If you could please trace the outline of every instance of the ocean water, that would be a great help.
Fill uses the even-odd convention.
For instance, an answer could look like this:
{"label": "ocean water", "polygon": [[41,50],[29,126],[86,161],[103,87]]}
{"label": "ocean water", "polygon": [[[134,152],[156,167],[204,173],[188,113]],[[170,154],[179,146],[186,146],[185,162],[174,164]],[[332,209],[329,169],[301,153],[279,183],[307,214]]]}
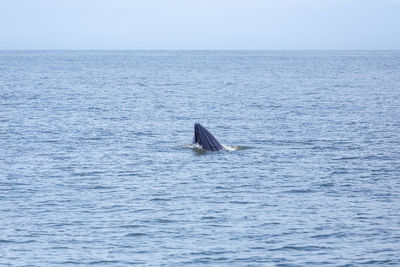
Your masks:
{"label": "ocean water", "polygon": [[[105,265],[196,266],[206,264],[214,266],[298,266],[400,265],[400,51],[0,51],[0,266]],[[200,122],[222,143],[230,149],[218,152],[206,152],[190,148],[194,122]]]}

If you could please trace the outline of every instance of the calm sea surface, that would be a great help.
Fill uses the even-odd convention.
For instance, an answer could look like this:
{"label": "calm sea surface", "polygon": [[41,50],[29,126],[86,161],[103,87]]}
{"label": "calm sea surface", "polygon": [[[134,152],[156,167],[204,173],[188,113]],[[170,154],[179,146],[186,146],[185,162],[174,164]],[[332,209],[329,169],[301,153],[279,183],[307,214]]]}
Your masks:
{"label": "calm sea surface", "polygon": [[[400,265],[400,51],[374,52],[342,51],[338,52],[272,51],[0,51],[0,265],[27,266],[108,264],[115,266],[132,264],[164,266],[212,264],[220,266],[319,265]],[[201,153],[186,146],[191,142],[194,122],[202,123],[221,143],[239,150]]]}

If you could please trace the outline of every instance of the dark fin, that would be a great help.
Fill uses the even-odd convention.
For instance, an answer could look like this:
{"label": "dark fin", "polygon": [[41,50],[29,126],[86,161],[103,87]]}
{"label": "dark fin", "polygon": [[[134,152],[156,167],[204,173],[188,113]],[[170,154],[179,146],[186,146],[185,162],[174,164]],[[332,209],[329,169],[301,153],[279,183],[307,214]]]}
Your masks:
{"label": "dark fin", "polygon": [[195,123],[194,128],[194,133],[193,144],[198,143],[203,149],[211,151],[218,151],[223,149],[222,145],[221,145],[215,137],[206,129],[200,124],[199,123]]}

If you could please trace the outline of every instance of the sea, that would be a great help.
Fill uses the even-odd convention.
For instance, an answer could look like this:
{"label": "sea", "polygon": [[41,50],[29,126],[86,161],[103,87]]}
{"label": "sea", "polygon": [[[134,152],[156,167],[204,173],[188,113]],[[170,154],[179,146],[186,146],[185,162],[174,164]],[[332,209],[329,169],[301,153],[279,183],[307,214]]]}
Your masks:
{"label": "sea", "polygon": [[[400,266],[400,51],[146,51],[68,51],[2,50],[0,54],[0,266],[122,266],[126,265],[153,266],[378,266]],[[222,151],[210,152],[191,145],[194,123],[202,123],[225,147]]]}

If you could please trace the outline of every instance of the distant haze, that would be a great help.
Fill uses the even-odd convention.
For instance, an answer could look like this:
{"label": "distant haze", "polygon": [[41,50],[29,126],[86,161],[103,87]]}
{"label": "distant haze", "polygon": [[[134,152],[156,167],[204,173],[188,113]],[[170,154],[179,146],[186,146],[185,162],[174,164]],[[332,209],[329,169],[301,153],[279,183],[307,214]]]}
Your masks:
{"label": "distant haze", "polygon": [[146,0],[140,1],[128,0],[0,0],[0,49],[283,49],[400,49],[400,1],[394,0]]}

